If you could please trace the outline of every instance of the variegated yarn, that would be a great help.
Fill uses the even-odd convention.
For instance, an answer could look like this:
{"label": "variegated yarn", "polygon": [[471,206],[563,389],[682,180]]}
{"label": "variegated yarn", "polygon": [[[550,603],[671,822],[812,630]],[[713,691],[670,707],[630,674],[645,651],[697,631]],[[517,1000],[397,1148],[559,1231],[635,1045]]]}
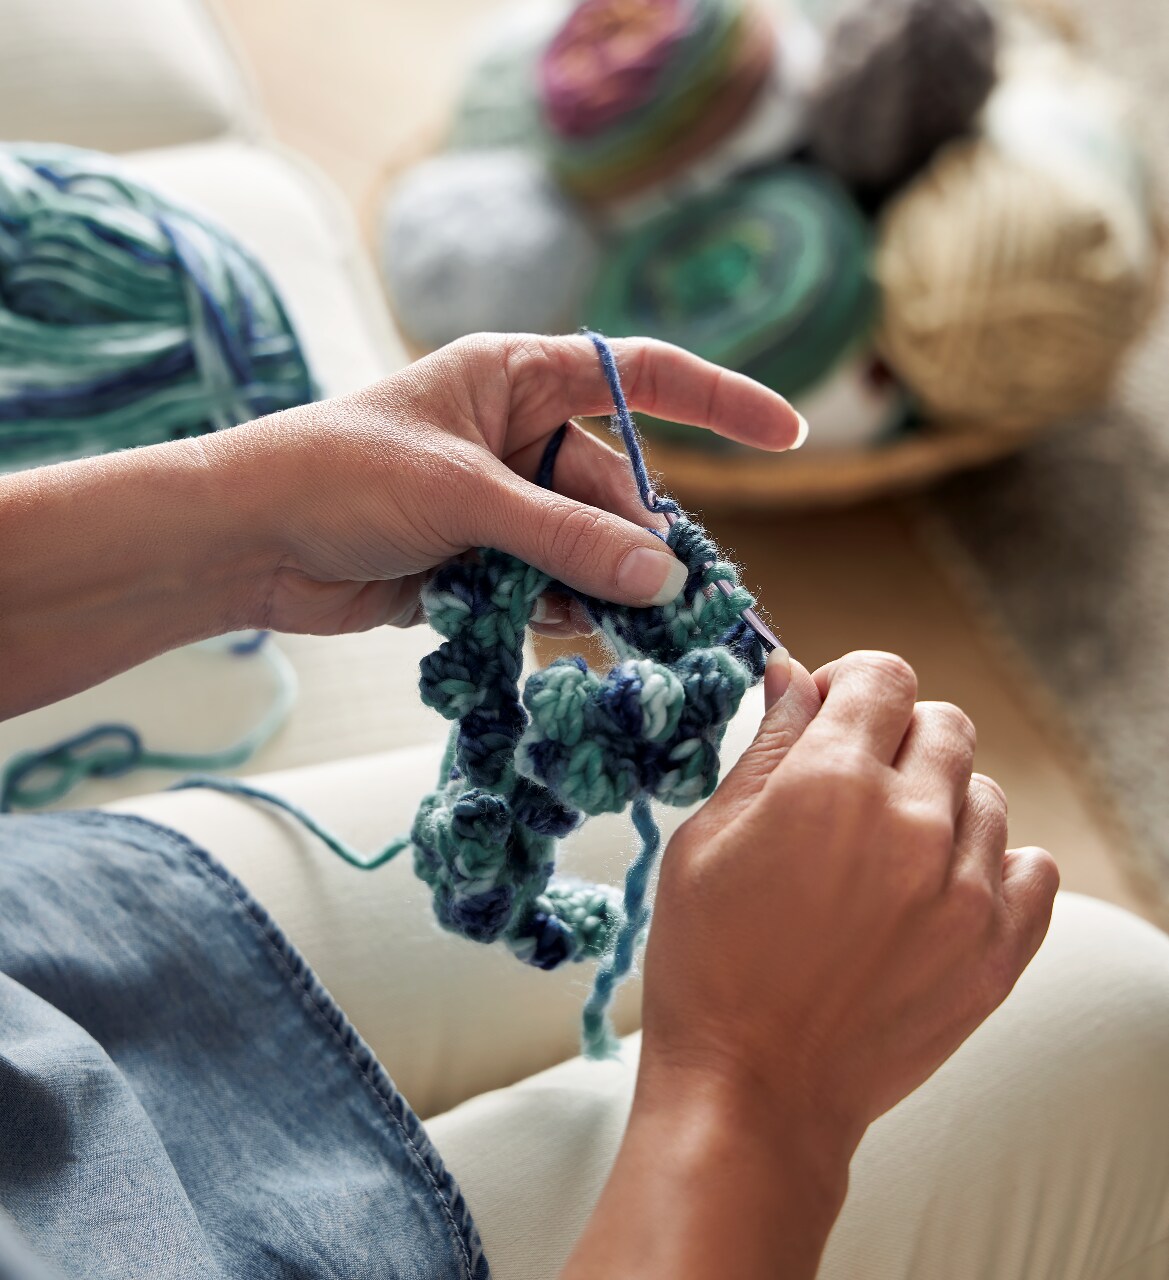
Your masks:
{"label": "variegated yarn", "polygon": [[[612,991],[631,966],[638,938],[648,922],[645,893],[661,841],[649,802],[686,805],[710,795],[718,779],[720,741],[745,692],[763,673],[762,643],[739,615],[754,602],[702,528],[681,514],[665,539],[691,571],[680,597],[660,609],[634,609],[585,598],[583,602],[619,660],[605,677],[589,670],[581,658],[562,659],[521,681],[523,638],[537,598],[552,585],[548,575],[493,549],[440,569],[423,595],[431,624],[447,639],[422,662],[422,700],[455,723],[437,788],[421,802],[411,833],[415,870],[433,891],[440,924],[478,942],[504,941],[521,960],[547,970],[572,959],[603,958],[584,1016],[583,1047],[596,1057],[614,1045],[606,1011]],[[555,875],[555,845],[587,816],[629,808],[643,843],[620,895],[612,886],[585,884]],[[613,389],[617,416],[648,511],[676,512],[675,504],[654,498],[607,344],[593,336]]]}

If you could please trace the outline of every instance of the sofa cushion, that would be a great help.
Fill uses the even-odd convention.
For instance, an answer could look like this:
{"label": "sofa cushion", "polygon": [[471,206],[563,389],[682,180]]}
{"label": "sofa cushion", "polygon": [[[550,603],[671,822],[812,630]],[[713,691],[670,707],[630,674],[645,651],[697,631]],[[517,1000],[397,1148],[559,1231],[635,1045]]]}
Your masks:
{"label": "sofa cushion", "polygon": [[254,132],[259,118],[252,97],[211,10],[199,0],[0,0],[0,138],[59,142],[111,151],[174,144],[213,137],[229,131]]}

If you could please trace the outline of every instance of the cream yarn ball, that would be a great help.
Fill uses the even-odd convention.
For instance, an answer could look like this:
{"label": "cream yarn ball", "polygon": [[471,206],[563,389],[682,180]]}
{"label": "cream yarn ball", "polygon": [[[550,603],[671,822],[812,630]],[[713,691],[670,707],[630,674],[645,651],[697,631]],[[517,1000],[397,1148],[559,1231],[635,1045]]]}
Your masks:
{"label": "cream yarn ball", "polygon": [[1003,81],[987,106],[982,136],[950,146],[884,211],[874,267],[884,296],[879,345],[889,363],[937,420],[979,422],[991,428],[1030,429],[1102,402],[1124,355],[1141,331],[1157,296],[1161,262],[1160,243],[1138,145],[1133,140],[1121,95],[1098,73],[1078,62],[1067,50],[1053,47],[1008,62]]}

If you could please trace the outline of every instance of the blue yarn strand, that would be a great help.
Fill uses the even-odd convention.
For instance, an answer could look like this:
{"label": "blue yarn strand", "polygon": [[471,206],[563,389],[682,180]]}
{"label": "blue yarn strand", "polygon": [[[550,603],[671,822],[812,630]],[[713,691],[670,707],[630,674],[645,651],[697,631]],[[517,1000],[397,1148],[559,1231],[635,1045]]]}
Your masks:
{"label": "blue yarn strand", "polygon": [[609,1010],[617,987],[626,979],[632,969],[639,939],[649,925],[650,910],[646,902],[649,885],[661,847],[661,833],[648,798],[643,794],[634,799],[631,809],[631,820],[642,841],[640,853],[627,871],[624,887],[625,920],[617,935],[613,951],[598,966],[593,987],[582,1014],[582,1047],[586,1056],[596,1059],[610,1058],[616,1055],[619,1046],[613,1029]]}
{"label": "blue yarn strand", "polygon": [[643,505],[652,512],[678,511],[677,503],[657,498],[652,487],[639,436],[627,403],[613,350],[604,336],[591,330],[584,330],[583,335],[591,341],[597,352],[614,406],[613,425],[622,438]]}

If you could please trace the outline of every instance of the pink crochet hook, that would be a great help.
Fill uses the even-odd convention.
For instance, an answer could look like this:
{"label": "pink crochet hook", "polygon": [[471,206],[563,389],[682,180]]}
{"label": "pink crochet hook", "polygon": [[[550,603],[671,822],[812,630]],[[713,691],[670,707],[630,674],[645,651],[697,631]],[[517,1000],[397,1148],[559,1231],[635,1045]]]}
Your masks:
{"label": "pink crochet hook", "polygon": [[[740,615],[756,634],[768,652],[782,647],[781,642],[751,607],[743,610]],[[732,589],[724,580],[720,579],[714,584],[726,596],[732,596]],[[674,525],[679,518],[675,512],[666,510],[662,513],[670,525]],[[656,495],[650,490],[648,496],[650,508],[656,507]],[[714,562],[707,562],[703,567],[708,568]],[[711,588],[707,586],[706,590],[708,594]]]}

